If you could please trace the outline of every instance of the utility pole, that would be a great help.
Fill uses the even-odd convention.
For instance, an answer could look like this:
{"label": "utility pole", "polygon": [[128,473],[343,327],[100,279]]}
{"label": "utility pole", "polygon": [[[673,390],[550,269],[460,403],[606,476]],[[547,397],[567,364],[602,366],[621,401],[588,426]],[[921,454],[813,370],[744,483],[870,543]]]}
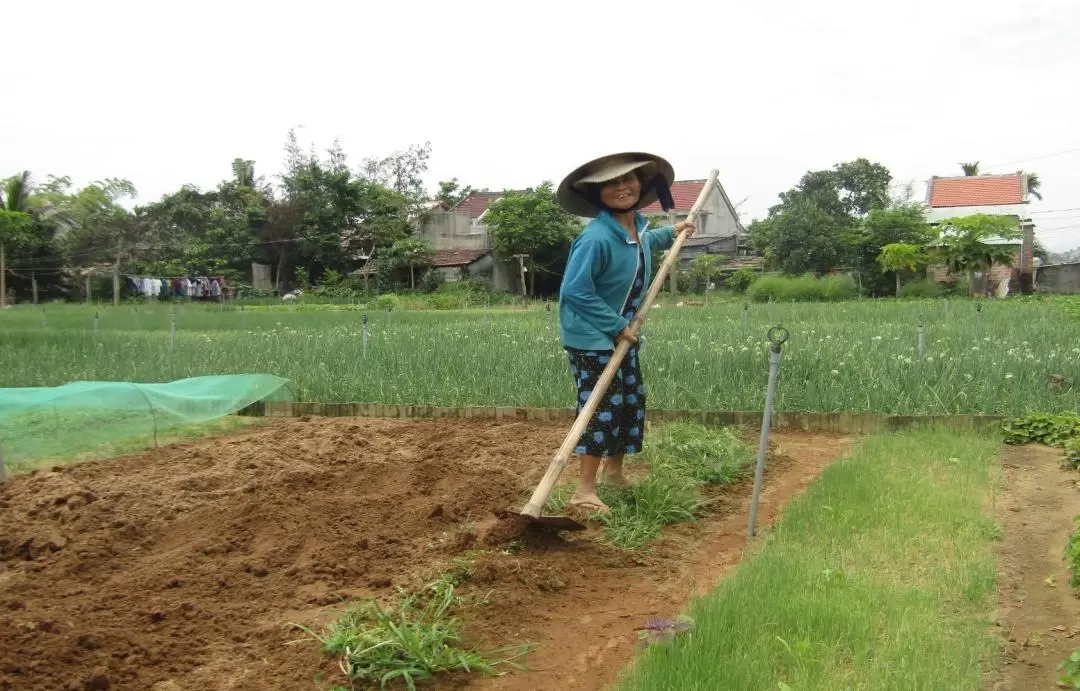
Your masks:
{"label": "utility pole", "polygon": [[530,255],[526,254],[516,254],[512,256],[518,259],[521,284],[523,297],[528,295],[525,278],[525,271],[524,260]]}

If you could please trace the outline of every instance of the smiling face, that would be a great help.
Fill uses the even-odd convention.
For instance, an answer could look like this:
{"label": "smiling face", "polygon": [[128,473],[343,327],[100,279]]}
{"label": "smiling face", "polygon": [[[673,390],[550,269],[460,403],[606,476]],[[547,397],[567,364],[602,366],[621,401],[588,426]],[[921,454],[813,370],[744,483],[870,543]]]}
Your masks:
{"label": "smiling face", "polygon": [[641,181],[635,172],[630,172],[617,179],[604,183],[600,188],[599,196],[602,203],[611,209],[623,211],[631,211],[641,197]]}

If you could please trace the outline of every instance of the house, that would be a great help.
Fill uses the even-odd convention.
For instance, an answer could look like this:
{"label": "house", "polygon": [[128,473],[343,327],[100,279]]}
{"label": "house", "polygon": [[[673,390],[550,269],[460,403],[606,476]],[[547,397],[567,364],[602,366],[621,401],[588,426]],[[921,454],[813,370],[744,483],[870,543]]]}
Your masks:
{"label": "house", "polygon": [[[1034,226],[1028,208],[1027,177],[1018,172],[1013,174],[942,177],[934,176],[929,180],[927,190],[927,221],[934,226],[947,219],[977,214],[1003,215],[1014,218],[1024,233],[1021,240],[989,239],[989,243],[1015,246],[1013,267],[994,265],[984,278],[987,285],[973,286],[973,291],[982,294],[1005,278],[1010,278],[1010,291],[1017,283],[1023,293],[1031,292],[1033,285]],[[928,274],[939,282],[949,282],[951,278],[945,268],[939,265],[929,267]]]}
{"label": "house", "polygon": [[[438,252],[457,250],[486,251],[486,255],[479,256],[466,267],[470,275],[482,275],[488,278],[497,289],[507,291],[520,289],[519,269],[515,261],[495,257],[489,235],[482,219],[492,203],[506,193],[485,191],[474,191],[449,210],[434,210],[429,213],[419,233],[419,239],[429,242]],[[447,273],[462,269],[462,265],[448,265],[441,267]],[[452,261],[461,261],[459,256]]]}
{"label": "house", "polygon": [[440,273],[447,282],[456,281],[469,276],[483,275],[493,269],[494,260],[491,249],[441,249],[436,250],[432,265],[436,271]]}
{"label": "house", "polygon": [[[491,242],[483,220],[491,204],[507,192],[473,191],[455,206],[447,210],[431,210],[418,235],[438,250],[492,250]],[[730,257],[745,255],[744,239],[746,232],[723,186],[717,180],[716,188],[698,217],[695,235],[685,242],[679,256],[681,269],[688,269],[694,258],[703,254],[715,254]],[[491,281],[498,290],[519,291],[521,282],[518,264],[511,259],[498,257],[492,252],[489,260],[476,260],[480,265],[469,267],[469,274],[490,274]],[[672,212],[677,220],[685,219],[708,180],[684,180],[673,182],[672,193],[676,208]],[[656,223],[670,223],[657,201],[641,211]],[[581,218],[581,223],[586,223],[591,219]]]}
{"label": "house", "polygon": [[[731,201],[718,179],[715,188],[697,218],[695,234],[684,242],[679,255],[679,269],[687,270],[695,258],[704,254],[714,254],[729,257],[744,256],[748,253],[745,244],[746,232]],[[685,219],[707,183],[707,180],[684,180],[673,182],[671,190],[675,208],[666,215],[657,201],[641,210],[656,223],[670,223],[670,215],[674,215],[676,222]]]}

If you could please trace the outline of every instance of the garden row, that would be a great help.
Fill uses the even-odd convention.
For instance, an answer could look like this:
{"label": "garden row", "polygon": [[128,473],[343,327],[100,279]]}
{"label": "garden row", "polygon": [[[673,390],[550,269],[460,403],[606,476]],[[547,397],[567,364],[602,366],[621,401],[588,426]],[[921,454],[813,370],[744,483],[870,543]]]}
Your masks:
{"label": "garden row", "polygon": [[[0,386],[59,385],[76,380],[169,381],[207,374],[264,373],[287,378],[298,400],[413,405],[562,407],[572,405],[573,389],[558,335],[557,310],[430,312],[384,311],[272,312],[207,309],[65,307],[39,311],[10,310],[0,316]],[[776,404],[779,411],[862,412],[913,414],[1019,414],[1076,410],[1080,403],[1077,326],[1057,301],[1012,300],[989,303],[946,301],[750,305],[728,302],[697,308],[667,306],[653,310],[644,329],[643,365],[652,408],[760,410],[767,375],[766,330],[779,322],[793,334],[785,347]]]}

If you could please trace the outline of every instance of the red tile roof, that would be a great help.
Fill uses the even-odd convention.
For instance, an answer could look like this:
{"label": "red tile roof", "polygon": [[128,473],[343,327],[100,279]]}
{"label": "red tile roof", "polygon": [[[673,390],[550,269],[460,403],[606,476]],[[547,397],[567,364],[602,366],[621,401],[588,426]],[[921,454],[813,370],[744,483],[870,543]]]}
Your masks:
{"label": "red tile roof", "polygon": [[488,253],[491,250],[481,249],[477,250],[469,249],[453,249],[449,250],[436,250],[434,258],[433,265],[437,267],[450,267],[467,266]]}
{"label": "red tile roof", "polygon": [[[686,211],[692,208],[698,197],[706,184],[707,180],[689,180],[685,181],[675,181],[672,185],[671,191],[673,199],[675,203],[675,210]],[[656,201],[641,210],[647,213],[659,212],[663,211],[660,202]]]}
{"label": "red tile roof", "polygon": [[500,192],[478,192],[474,191],[464,199],[451,209],[451,211],[468,215],[471,219],[478,219],[487,209],[492,202],[504,195]]}
{"label": "red tile roof", "polygon": [[1022,176],[1018,174],[1010,175],[986,175],[932,178],[930,184],[930,206],[934,208],[949,207],[1005,205],[1023,204],[1023,183]]}

